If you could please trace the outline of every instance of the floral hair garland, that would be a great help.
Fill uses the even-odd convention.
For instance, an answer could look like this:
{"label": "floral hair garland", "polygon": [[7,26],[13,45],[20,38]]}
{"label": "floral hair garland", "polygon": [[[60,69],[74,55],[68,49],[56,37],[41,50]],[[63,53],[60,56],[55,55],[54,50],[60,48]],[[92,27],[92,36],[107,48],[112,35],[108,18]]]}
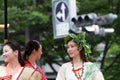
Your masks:
{"label": "floral hair garland", "polygon": [[66,45],[68,41],[72,39],[80,48],[81,46],[84,47],[85,51],[85,55],[88,56],[89,54],[90,52],[91,54],[91,51],[87,43],[86,44],[85,35],[86,34],[82,33],[77,35],[73,34],[70,34],[67,36],[66,37],[64,40]]}

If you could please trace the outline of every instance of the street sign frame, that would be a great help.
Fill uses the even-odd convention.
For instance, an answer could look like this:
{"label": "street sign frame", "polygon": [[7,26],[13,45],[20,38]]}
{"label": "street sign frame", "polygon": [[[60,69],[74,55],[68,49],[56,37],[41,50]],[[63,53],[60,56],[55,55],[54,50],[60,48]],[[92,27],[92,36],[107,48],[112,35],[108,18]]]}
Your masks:
{"label": "street sign frame", "polygon": [[[53,27],[53,31],[54,37],[55,39],[62,38],[69,34],[69,30],[71,26],[71,18],[75,16],[76,16],[76,0],[52,0],[52,15]],[[71,12],[72,10],[72,14]]]}

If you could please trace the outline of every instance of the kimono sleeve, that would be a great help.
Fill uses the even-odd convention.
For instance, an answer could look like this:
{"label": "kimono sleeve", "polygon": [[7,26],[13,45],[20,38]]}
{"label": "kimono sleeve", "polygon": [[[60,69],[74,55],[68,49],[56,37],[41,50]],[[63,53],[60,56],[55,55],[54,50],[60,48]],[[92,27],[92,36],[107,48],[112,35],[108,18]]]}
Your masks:
{"label": "kimono sleeve", "polygon": [[6,70],[4,66],[0,66],[0,77],[5,76],[6,75],[6,71],[4,70]]}
{"label": "kimono sleeve", "polygon": [[104,80],[104,79],[103,75],[101,71],[96,71],[93,73],[92,74],[89,78],[88,80]]}
{"label": "kimono sleeve", "polygon": [[65,76],[66,72],[65,71],[66,69],[64,65],[62,65],[59,70],[57,75],[56,80],[65,80]]}
{"label": "kimono sleeve", "polygon": [[[20,74],[20,77],[18,78],[18,80],[41,80],[41,74],[40,73],[36,71],[34,72],[34,69],[26,67],[26,68],[23,70],[23,72]],[[33,72],[34,72],[34,73]]]}
{"label": "kimono sleeve", "polygon": [[101,71],[96,65],[96,64],[90,62],[86,64],[86,74],[84,76],[84,80],[104,80],[104,79],[103,75]]}

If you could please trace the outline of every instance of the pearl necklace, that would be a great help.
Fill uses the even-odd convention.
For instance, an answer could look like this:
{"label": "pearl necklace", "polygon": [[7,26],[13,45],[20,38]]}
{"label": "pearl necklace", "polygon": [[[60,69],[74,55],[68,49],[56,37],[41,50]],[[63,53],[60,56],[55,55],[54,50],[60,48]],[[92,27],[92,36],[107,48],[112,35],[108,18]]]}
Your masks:
{"label": "pearl necklace", "polygon": [[77,78],[78,80],[82,80],[81,77],[83,76],[84,70],[84,63],[82,64],[82,68],[77,69],[79,70],[82,70],[81,75],[78,73],[78,76],[76,72],[77,70],[74,69],[74,65],[72,61],[72,67],[73,69],[72,70]]}

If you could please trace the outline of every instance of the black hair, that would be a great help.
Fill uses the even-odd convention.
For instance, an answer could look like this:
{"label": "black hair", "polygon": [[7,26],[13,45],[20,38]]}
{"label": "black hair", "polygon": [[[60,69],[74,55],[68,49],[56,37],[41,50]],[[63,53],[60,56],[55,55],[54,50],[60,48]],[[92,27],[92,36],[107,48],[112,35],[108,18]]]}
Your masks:
{"label": "black hair", "polygon": [[28,58],[31,54],[34,49],[37,50],[40,48],[40,43],[38,41],[34,40],[30,40],[26,45],[25,48],[25,52],[24,50],[23,56],[24,60],[27,60]]}
{"label": "black hair", "polygon": [[9,41],[3,44],[5,45],[3,46],[8,45],[13,51],[18,50],[18,60],[21,66],[24,66],[25,65],[24,61],[22,57],[21,50],[19,43],[15,41]]}

